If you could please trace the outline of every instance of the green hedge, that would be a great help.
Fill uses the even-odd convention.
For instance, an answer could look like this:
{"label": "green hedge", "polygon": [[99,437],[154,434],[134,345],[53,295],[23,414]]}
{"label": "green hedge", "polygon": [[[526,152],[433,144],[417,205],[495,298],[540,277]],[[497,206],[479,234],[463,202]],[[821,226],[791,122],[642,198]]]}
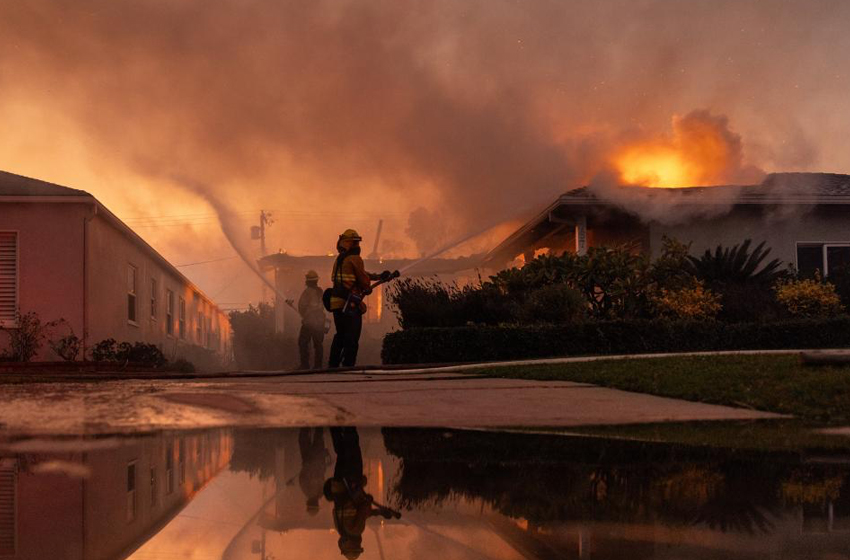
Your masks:
{"label": "green hedge", "polygon": [[412,328],[387,334],[383,343],[382,360],[386,364],[444,363],[524,359],[568,356],[666,352],[798,348],[850,348],[850,315],[835,318],[785,321],[766,323],[738,323],[643,320],[627,321],[591,322],[572,325],[510,326],[475,326],[440,328]]}

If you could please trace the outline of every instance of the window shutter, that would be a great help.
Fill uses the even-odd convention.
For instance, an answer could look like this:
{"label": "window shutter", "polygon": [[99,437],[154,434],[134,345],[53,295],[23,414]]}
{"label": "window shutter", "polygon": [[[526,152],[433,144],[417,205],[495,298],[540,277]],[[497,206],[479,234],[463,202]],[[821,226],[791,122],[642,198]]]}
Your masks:
{"label": "window shutter", "polygon": [[18,307],[18,255],[17,232],[0,232],[0,325],[11,326],[15,324]]}
{"label": "window shutter", "polygon": [[0,556],[14,556],[16,552],[16,474],[17,468],[16,461],[12,459],[0,459]]}

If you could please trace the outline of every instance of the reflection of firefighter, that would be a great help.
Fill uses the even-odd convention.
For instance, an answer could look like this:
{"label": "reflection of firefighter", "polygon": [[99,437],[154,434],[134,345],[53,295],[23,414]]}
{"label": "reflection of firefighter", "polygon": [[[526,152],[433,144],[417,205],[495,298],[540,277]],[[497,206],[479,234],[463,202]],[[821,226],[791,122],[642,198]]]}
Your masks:
{"label": "reflection of firefighter", "polygon": [[307,512],[311,515],[317,514],[319,510],[319,500],[323,493],[323,486],[325,478],[325,472],[329,455],[324,442],[323,428],[300,428],[298,438],[302,463],[302,467],[298,477],[299,484],[306,498]]}
{"label": "reflection of firefighter", "polygon": [[300,369],[310,369],[309,356],[311,342],[314,350],[314,369],[321,369],[323,361],[323,341],[326,330],[326,319],[322,301],[322,291],[318,286],[319,275],[311,269],[306,275],[305,280],[306,287],[298,300],[298,311],[302,319],[302,323],[298,341],[300,353]]}
{"label": "reflection of firefighter", "polygon": [[333,512],[334,524],[339,536],[338,544],[342,555],[351,560],[358,558],[363,551],[362,544],[362,535],[369,517],[380,515],[386,519],[402,517],[400,513],[375,502],[372,496],[364,491],[367,480],[363,473],[363,460],[356,428],[346,427],[330,428],[334,449],[337,456],[333,478],[327,480],[324,485],[324,496],[333,503]]}
{"label": "reflection of firefighter", "polygon": [[329,308],[333,313],[336,332],[333,339],[329,359],[329,366],[333,368],[342,365],[349,367],[355,366],[362,326],[362,316],[366,309],[363,298],[371,293],[370,280],[389,280],[393,274],[386,270],[379,275],[366,272],[364,262],[360,255],[360,243],[362,239],[354,229],[348,229],[340,235],[337,246],[339,254],[334,265],[332,275],[333,287],[330,293]]}

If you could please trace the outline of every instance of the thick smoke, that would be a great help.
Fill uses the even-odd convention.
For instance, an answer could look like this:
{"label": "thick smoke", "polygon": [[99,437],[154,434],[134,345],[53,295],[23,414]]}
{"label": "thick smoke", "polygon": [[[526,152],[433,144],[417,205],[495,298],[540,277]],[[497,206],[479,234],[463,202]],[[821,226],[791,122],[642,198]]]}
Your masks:
{"label": "thick smoke", "polygon": [[[646,188],[636,176],[637,184],[625,187],[618,170],[610,169],[599,173],[590,183],[589,188],[596,196],[613,203],[645,220],[669,224],[683,223],[698,218],[708,218],[724,214],[731,208],[742,189],[711,189],[713,185],[756,185],[764,179],[764,171],[750,164],[745,164],[741,137],[729,128],[728,119],[722,115],[715,115],[706,110],[696,110],[684,116],[674,116],[672,120],[672,134],[654,137],[635,139],[625,144],[614,157],[614,166],[625,160],[632,164],[637,158],[646,158],[653,163],[657,157],[662,160],[671,153],[688,171],[685,184],[675,186],[707,186],[698,190],[684,189]],[[651,181],[655,177],[643,177]]]}
{"label": "thick smoke", "polygon": [[[599,174],[621,141],[659,133],[673,115],[701,107],[727,115],[768,166],[812,165],[821,151],[829,164],[850,166],[846,154],[834,148],[850,121],[845,94],[849,78],[818,63],[830,60],[830,68],[849,67],[850,36],[845,30],[850,4],[840,0],[818,2],[711,0],[609,0],[582,3],[557,0],[283,0],[30,0],[0,2],[0,115],[37,111],[39,130],[27,130],[28,137],[49,137],[66,122],[75,135],[66,142],[83,147],[91,165],[123,166],[130,174],[177,173],[211,189],[209,199],[239,208],[273,207],[321,216],[308,223],[283,214],[273,232],[284,248],[331,249],[337,233],[360,219],[362,228],[386,216],[385,238],[412,236],[420,254],[514,215],[519,207],[535,207]],[[688,141],[688,121],[681,121],[681,141]],[[171,184],[162,184],[160,194],[167,198]],[[732,161],[737,170],[746,167],[744,159]]]}

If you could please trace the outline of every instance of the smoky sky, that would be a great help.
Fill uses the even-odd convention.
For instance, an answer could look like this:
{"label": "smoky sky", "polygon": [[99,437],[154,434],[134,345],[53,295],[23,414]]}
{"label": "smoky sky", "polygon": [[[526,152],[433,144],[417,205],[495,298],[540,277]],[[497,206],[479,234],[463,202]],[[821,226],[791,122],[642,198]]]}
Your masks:
{"label": "smoky sky", "polygon": [[[0,3],[0,98],[47,108],[76,123],[95,158],[106,158],[134,172],[157,177],[179,174],[208,187],[209,195],[227,205],[262,195],[296,208],[303,200],[343,216],[348,209],[383,204],[414,218],[406,229],[421,253],[455,234],[512,216],[518,209],[547,203],[557,194],[588,181],[604,170],[607,155],[618,142],[665,133],[673,116],[703,110],[728,117],[729,127],[741,136],[744,162],[770,171],[798,169],[850,170],[850,159],[838,146],[850,123],[850,33],[850,3],[845,1],[603,0],[588,3],[559,0],[5,0]],[[322,224],[324,235],[340,226]]]}

